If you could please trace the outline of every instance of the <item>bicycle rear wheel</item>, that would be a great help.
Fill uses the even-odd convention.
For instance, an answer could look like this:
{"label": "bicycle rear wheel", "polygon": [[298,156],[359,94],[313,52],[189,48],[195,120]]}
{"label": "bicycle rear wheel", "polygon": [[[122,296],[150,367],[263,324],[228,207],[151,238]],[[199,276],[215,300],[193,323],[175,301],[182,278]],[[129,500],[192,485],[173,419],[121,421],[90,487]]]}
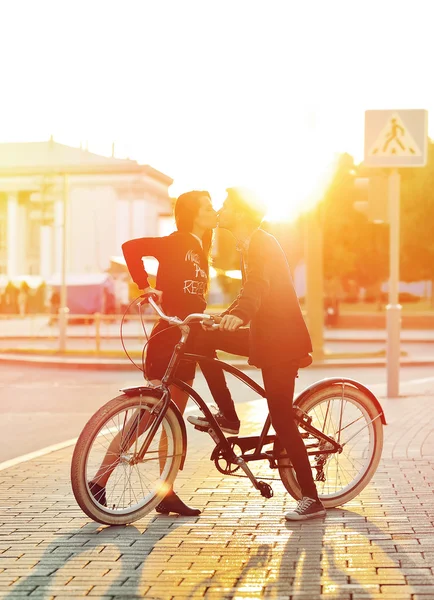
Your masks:
{"label": "bicycle rear wheel", "polygon": [[[181,463],[183,451],[182,432],[177,418],[170,405],[142,460],[138,458],[138,453],[156,417],[150,411],[161,399],[149,396],[133,397],[122,395],[110,401],[95,413],[86,425],[77,442],[73,455],[71,467],[71,479],[73,492],[78,504],[89,517],[98,522],[111,525],[121,525],[133,522],[148,514],[163,498],[175,479]],[[93,495],[90,488],[90,482],[96,482],[105,488],[105,498],[100,494]]]}
{"label": "bicycle rear wheel", "polygon": [[[381,457],[383,442],[383,428],[380,413],[371,398],[359,389],[349,385],[332,385],[325,389],[314,391],[301,402],[298,406],[313,419],[311,425],[344,446],[341,453],[321,454],[321,450],[327,450],[327,444],[310,435],[304,440],[307,446],[317,443],[318,453],[309,456],[319,496],[326,508],[332,508],[346,503],[359,494],[368,484],[375,472]],[[302,495],[294,470],[285,452],[281,452],[277,443],[275,449],[280,476],[286,489],[297,501]],[[325,461],[321,470],[316,468],[323,459]]]}

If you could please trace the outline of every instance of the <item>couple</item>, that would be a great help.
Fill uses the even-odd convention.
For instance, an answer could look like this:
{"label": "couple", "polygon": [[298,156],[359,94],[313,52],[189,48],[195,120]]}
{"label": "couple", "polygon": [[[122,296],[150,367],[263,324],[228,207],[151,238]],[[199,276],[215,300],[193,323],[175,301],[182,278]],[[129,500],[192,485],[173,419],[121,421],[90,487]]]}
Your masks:
{"label": "couple", "polygon": [[[306,449],[294,419],[292,403],[299,363],[313,348],[300,308],[284,252],[274,237],[259,228],[266,212],[266,208],[242,188],[228,188],[226,199],[218,215],[219,227],[231,230],[237,241],[237,248],[241,254],[243,286],[235,302],[217,318],[219,329],[211,332],[194,325],[187,343],[190,351],[213,357],[218,349],[249,358],[249,363],[261,368],[272,424],[294,467],[303,495],[295,510],[284,515],[287,520],[303,520],[325,515],[325,509],[318,497]],[[174,211],[177,231],[167,237],[137,239],[126,242],[122,248],[132,278],[139,288],[157,295],[165,313],[183,319],[189,314],[205,312],[209,272],[209,259],[213,229],[217,224],[217,215],[207,191],[193,191],[181,195],[176,202]],[[152,384],[159,385],[180,335],[180,331],[159,320],[152,331],[146,358],[146,377]],[[216,418],[222,430],[231,434],[239,434],[240,422],[222,370],[211,363],[201,367],[219,411]],[[173,512],[183,515],[198,515],[201,511],[187,507],[172,489],[155,510],[161,513]],[[159,263],[155,290],[150,287],[141,258],[146,256],[154,256]],[[195,374],[195,364],[184,360],[179,365],[176,376],[191,385]],[[172,386],[172,399],[183,414],[188,398],[185,393]],[[206,425],[205,417],[188,417],[193,424]],[[94,495],[102,489],[94,479],[91,490]]]}

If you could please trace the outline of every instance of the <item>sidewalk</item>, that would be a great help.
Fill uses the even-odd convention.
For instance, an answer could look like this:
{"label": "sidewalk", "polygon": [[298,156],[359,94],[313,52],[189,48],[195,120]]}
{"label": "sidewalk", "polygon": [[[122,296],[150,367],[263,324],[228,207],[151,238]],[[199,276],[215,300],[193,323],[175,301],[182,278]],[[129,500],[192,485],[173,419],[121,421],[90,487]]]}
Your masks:
{"label": "sidewalk", "polygon": [[[69,447],[0,471],[0,598],[115,598],[192,599],[267,598],[271,599],[410,600],[434,599],[434,503],[433,499],[434,463],[434,389],[427,395],[382,401],[387,419],[383,457],[374,479],[358,498],[341,508],[330,510],[325,518],[302,524],[287,524],[282,515],[294,504],[279,482],[272,482],[275,496],[267,501],[244,479],[225,477],[217,472],[209,459],[212,444],[209,438],[188,426],[189,448],[185,469],[178,477],[176,488],[187,502],[202,509],[202,516],[193,518],[150,515],[131,526],[109,528],[89,521],[76,504],[70,488],[69,469],[73,447]],[[264,410],[263,400],[242,404],[242,435],[256,432]]]}

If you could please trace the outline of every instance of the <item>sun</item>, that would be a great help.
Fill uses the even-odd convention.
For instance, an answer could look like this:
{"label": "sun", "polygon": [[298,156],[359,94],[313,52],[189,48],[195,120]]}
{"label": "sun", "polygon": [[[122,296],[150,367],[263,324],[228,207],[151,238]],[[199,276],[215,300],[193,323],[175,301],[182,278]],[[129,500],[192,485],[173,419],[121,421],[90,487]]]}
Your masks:
{"label": "sun", "polygon": [[337,165],[337,155],[325,153],[319,156],[310,155],[308,163],[299,163],[296,168],[291,169],[291,176],[284,187],[264,182],[259,186],[257,190],[269,208],[266,217],[266,221],[277,222],[293,221],[302,213],[311,210],[324,196],[333,179]]}
{"label": "sun", "polygon": [[338,156],[327,147],[316,139],[315,144],[308,144],[303,148],[300,143],[296,145],[300,152],[282,156],[262,163],[260,169],[252,165],[229,175],[218,172],[208,179],[201,173],[197,178],[186,180],[176,180],[170,189],[171,196],[176,197],[181,193],[191,189],[206,189],[210,192],[214,207],[218,210],[221,206],[226,196],[226,187],[240,187],[250,191],[261,199],[268,208],[265,220],[273,222],[282,222],[293,221],[302,213],[308,211],[320,201],[324,195],[332,180],[336,170]]}

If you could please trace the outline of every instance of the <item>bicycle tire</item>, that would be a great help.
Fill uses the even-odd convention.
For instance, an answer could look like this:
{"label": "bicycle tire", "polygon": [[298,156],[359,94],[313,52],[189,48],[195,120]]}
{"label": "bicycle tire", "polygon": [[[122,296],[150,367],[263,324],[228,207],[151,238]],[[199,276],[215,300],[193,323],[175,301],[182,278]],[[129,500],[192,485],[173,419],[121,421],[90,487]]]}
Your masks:
{"label": "bicycle tire", "polygon": [[[372,437],[372,451],[363,473],[355,479],[353,485],[349,485],[340,493],[328,495],[319,493],[320,498],[326,508],[333,508],[347,503],[359,494],[368,484],[372,478],[378,466],[381,457],[383,445],[383,425],[377,408],[371,398],[359,389],[351,386],[345,386],[345,399],[360,407],[361,411],[371,419],[375,419],[370,425]],[[277,458],[278,469],[283,485],[294,499],[301,500],[302,494],[294,470],[285,452],[281,452],[277,439],[274,446],[274,451]],[[323,389],[315,391],[304,399],[297,406],[307,413],[323,402],[337,397],[337,385],[333,385]],[[320,428],[316,423],[314,427]]]}
{"label": "bicycle tire", "polygon": [[97,503],[90,492],[87,481],[86,469],[88,456],[93,442],[98,434],[104,427],[120,410],[134,407],[141,408],[154,406],[160,399],[149,396],[134,397],[122,394],[108,402],[95,413],[86,424],[78,439],[74,451],[71,464],[71,480],[73,492],[76,500],[80,507],[87,516],[97,522],[109,525],[124,525],[134,522],[147,515],[164,497],[167,487],[173,484],[179,469],[182,460],[183,442],[181,427],[175,414],[170,405],[161,424],[170,430],[173,440],[174,455],[169,458],[170,462],[167,475],[164,480],[165,486],[163,485],[160,491],[156,491],[154,496],[141,507],[122,514],[116,514]]}

